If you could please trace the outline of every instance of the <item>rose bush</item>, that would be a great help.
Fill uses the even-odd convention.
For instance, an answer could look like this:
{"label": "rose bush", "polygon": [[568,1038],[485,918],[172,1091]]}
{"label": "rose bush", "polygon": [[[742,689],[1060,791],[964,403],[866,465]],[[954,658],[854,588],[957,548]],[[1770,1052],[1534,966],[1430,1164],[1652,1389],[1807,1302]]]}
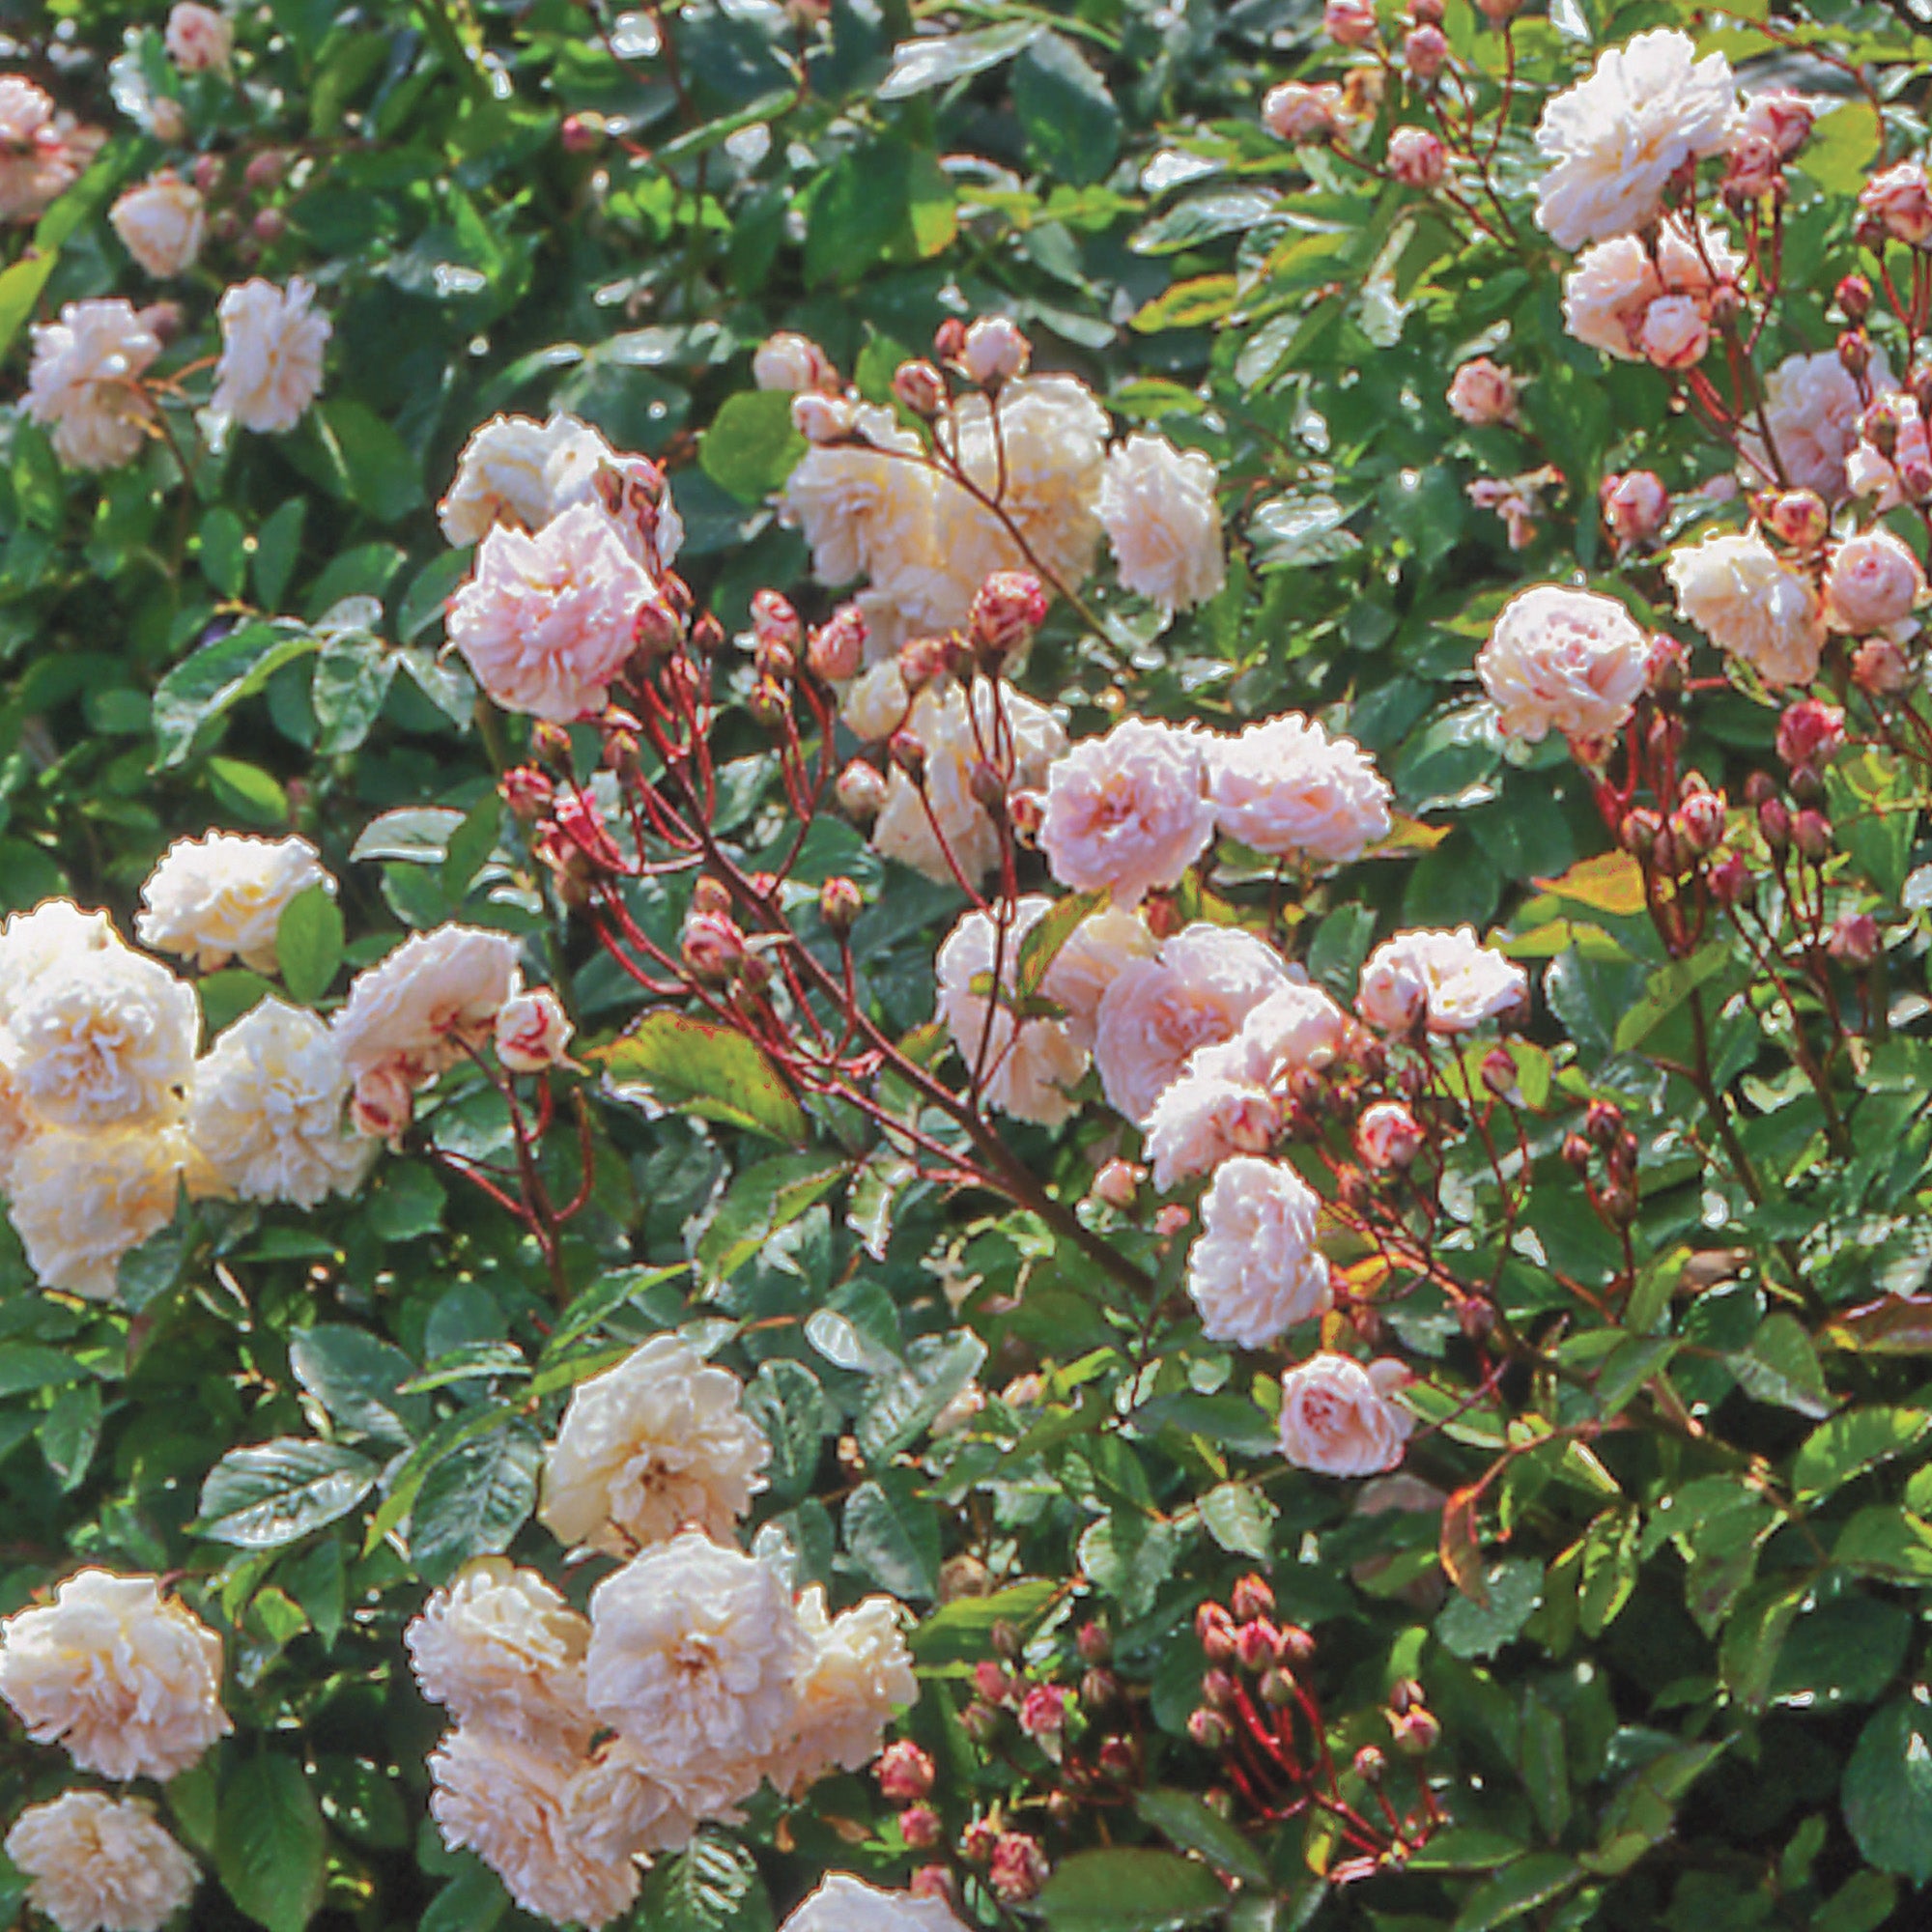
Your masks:
{"label": "rose bush", "polygon": [[635,1924],[651,1932],[1154,1931],[1875,1931],[1927,1911],[1932,1385],[1927,594],[1932,212],[1918,99],[1931,56],[1902,10],[1329,3],[992,5],[134,5],[62,0],[0,59],[0,1892],[62,1930]]}

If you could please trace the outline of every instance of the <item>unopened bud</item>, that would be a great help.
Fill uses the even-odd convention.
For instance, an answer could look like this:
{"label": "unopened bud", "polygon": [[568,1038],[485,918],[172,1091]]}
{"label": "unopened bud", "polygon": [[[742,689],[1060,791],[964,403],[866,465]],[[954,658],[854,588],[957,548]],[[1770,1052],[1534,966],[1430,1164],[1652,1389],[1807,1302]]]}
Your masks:
{"label": "unopened bud", "polygon": [[1139,1756],[1132,1742],[1123,1736],[1108,1737],[1099,1747],[1098,1762],[1102,1775],[1117,1782],[1130,1781],[1139,1770]]}
{"label": "unopened bud", "polygon": [[1356,1775],[1371,1785],[1378,1784],[1384,1776],[1386,1769],[1386,1760],[1382,1751],[1375,1746],[1362,1747],[1356,1753],[1353,1762]]}
{"label": "unopened bud", "polygon": [[1117,1158],[1108,1161],[1098,1171],[1090,1190],[1094,1199],[1119,1211],[1127,1211],[1133,1207],[1141,1183],[1145,1177],[1145,1170],[1123,1159]]}
{"label": "unopened bud", "polygon": [[902,1840],[909,1848],[927,1849],[939,1843],[942,1833],[941,1821],[936,1811],[926,1804],[914,1804],[901,1812],[899,1820]]}
{"label": "unopened bud", "polygon": [[1517,1089],[1520,1073],[1514,1054],[1506,1046],[1498,1045],[1490,1049],[1480,1064],[1479,1075],[1486,1090],[1497,1098],[1506,1098]]}
{"label": "unopened bud", "polygon": [[1212,1708],[1199,1707],[1190,1714],[1187,1722],[1187,1732],[1191,1741],[1202,1749],[1214,1752],[1224,1749],[1233,1738],[1232,1727],[1226,1718]]}
{"label": "unopened bud", "polygon": [[755,723],[768,729],[778,728],[787,714],[788,706],[784,688],[774,678],[767,675],[756,679],[747,701],[747,708]]}
{"label": "unopened bud", "polygon": [[966,324],[961,320],[953,316],[942,322],[935,331],[933,342],[934,355],[942,362],[956,361],[963,351],[966,335]]}
{"label": "unopened bud", "polygon": [[550,810],[554,794],[554,784],[544,773],[532,766],[523,765],[508,769],[498,782],[499,795],[517,822],[527,825],[534,823]]}
{"label": "unopened bud", "polygon": [[892,734],[887,743],[888,754],[894,765],[916,785],[923,783],[926,765],[926,752],[923,741],[909,729],[902,728]]}
{"label": "unopened bud", "polygon": [[1497,1318],[1496,1306],[1484,1296],[1466,1296],[1457,1307],[1459,1325],[1465,1339],[1480,1346],[1493,1331]]}
{"label": "unopened bud", "polygon": [[1081,1625],[1076,1634],[1076,1649],[1083,1662],[1092,1664],[1105,1663],[1112,1657],[1113,1639],[1107,1629],[1096,1621],[1089,1620]]}
{"label": "unopened bud", "polygon": [[1753,504],[1766,527],[1781,541],[1799,550],[1814,548],[1830,530],[1830,514],[1821,497],[1809,489],[1763,492]]}
{"label": "unopened bud", "polygon": [[1448,42],[1439,27],[1431,24],[1414,27],[1405,38],[1403,50],[1405,63],[1410,74],[1418,80],[1426,82],[1434,78],[1440,72],[1448,55]]}
{"label": "unopened bud", "polygon": [[1862,968],[1871,964],[1882,951],[1882,938],[1875,920],[1867,913],[1840,915],[1833,925],[1827,941],[1830,956],[1848,967]]}
{"label": "unopened bud", "polygon": [[695,912],[686,921],[680,940],[681,956],[694,977],[706,983],[723,984],[732,980],[746,959],[744,934],[732,920],[722,914]]}
{"label": "unopened bud", "polygon": [[561,124],[559,134],[565,152],[578,155],[595,153],[603,144],[608,134],[608,124],[600,113],[585,110],[567,115]]}
{"label": "unopened bud", "polygon": [[1244,1670],[1256,1674],[1271,1666],[1274,1661],[1276,1634],[1271,1626],[1263,1619],[1237,1625],[1236,1639],[1236,1661]]}
{"label": "unopened bud", "polygon": [[862,667],[868,627],[858,605],[849,603],[838,607],[826,623],[812,630],[808,643],[807,660],[812,672],[823,682],[842,682],[856,675]]}
{"label": "unopened bud", "polygon": [[930,1793],[936,1780],[936,1767],[930,1755],[911,1740],[897,1740],[881,1753],[876,1766],[876,1774],[882,1794],[893,1804],[905,1804],[923,1799]]}
{"label": "unopened bud", "polygon": [[1079,1695],[1082,1708],[1090,1712],[1101,1710],[1117,1701],[1121,1692],[1120,1681],[1112,1670],[1096,1665],[1082,1673]]}
{"label": "unopened bud", "polygon": [[969,629],[976,654],[990,668],[1024,650],[1046,616],[1049,602],[1043,585],[1030,571],[1000,571],[986,578],[974,597],[969,618]]}
{"label": "unopened bud", "polygon": [[1025,372],[1031,360],[1031,346],[1024,334],[1009,318],[996,315],[979,317],[966,328],[957,358],[959,367],[976,385],[993,392]]}
{"label": "unopened bud", "polygon": [[[279,185],[287,171],[288,157],[281,150],[266,149],[250,157],[243,171],[244,184],[251,191],[264,192]],[[199,186],[200,162],[197,162],[197,183]],[[218,182],[219,170],[217,162],[215,173]]]}
{"label": "unopened bud", "polygon": [[888,791],[888,781],[876,768],[864,760],[854,759],[841,770],[835,783],[835,797],[839,810],[860,825],[869,824],[884,807]]}
{"label": "unopened bud", "polygon": [[1862,329],[1847,329],[1838,336],[1836,346],[1838,360],[1845,370],[1855,377],[1864,374],[1870,365],[1871,348],[1869,339]]}
{"label": "unopened bud", "polygon": [[1579,1174],[1586,1174],[1591,1164],[1592,1154],[1590,1144],[1582,1135],[1573,1130],[1566,1133],[1561,1145],[1561,1154],[1564,1161]]}
{"label": "unopened bud", "polygon": [[820,920],[835,936],[842,937],[849,933],[864,908],[864,898],[860,889],[851,878],[839,875],[827,879],[821,889],[820,903]]}
{"label": "unopened bud", "polygon": [[1705,883],[1714,899],[1721,906],[1730,907],[1746,902],[1751,895],[1753,885],[1749,869],[1741,857],[1735,853],[1724,853],[1705,872]]}
{"label": "unopened bud", "polygon": [[968,790],[975,803],[996,819],[1002,815],[1007,796],[1005,781],[1000,773],[985,759],[974,761],[968,773]]}
{"label": "unopened bud", "polygon": [[1792,822],[1792,840],[1799,852],[1806,859],[1814,863],[1822,862],[1832,852],[1833,839],[1832,825],[1824,813],[1815,809],[1807,807],[1797,814]]}
{"label": "unopened bud", "polygon": [[1834,291],[1834,301],[1842,315],[1853,327],[1862,325],[1870,311],[1874,297],[1872,285],[1863,274],[1852,273],[1841,278]]}
{"label": "unopened bud", "polygon": [[1789,843],[1792,828],[1789,810],[1780,799],[1770,798],[1758,807],[1757,819],[1760,832],[1770,849],[1775,853],[1782,852]]}
{"label": "unopened bud", "polygon": [[224,163],[221,157],[211,154],[197,157],[190,172],[194,187],[205,197],[213,195],[221,185],[224,173]]}
{"label": "unopened bud", "polygon": [[1626,812],[1619,826],[1619,840],[1625,850],[1639,856],[1647,855],[1654,847],[1662,827],[1660,815],[1650,808],[1640,807]]}
{"label": "unopened bud", "polygon": [[751,600],[751,614],[754,635],[759,641],[773,641],[796,652],[804,637],[803,623],[792,602],[780,591],[762,587]]}
{"label": "unopened bud", "polygon": [[1009,1619],[1003,1618],[994,1621],[989,1634],[989,1643],[997,1655],[1009,1659],[1016,1658],[1022,1647],[1020,1634],[1016,1626]]}
{"label": "unopened bud", "polygon": [[1293,1675],[1276,1664],[1263,1674],[1257,1690],[1264,1703],[1272,1708],[1284,1708],[1295,1700],[1296,1689]]}
{"label": "unopened bud", "polygon": [[910,639],[900,647],[897,656],[899,673],[908,694],[915,695],[950,673],[952,667],[952,651],[944,639],[926,637]]}
{"label": "unopened bud", "polygon": [[287,216],[278,209],[270,207],[259,210],[250,219],[250,230],[256,240],[266,245],[280,240],[287,228]]}
{"label": "unopened bud", "polygon": [[1688,790],[1671,821],[1673,832],[1690,850],[1699,856],[1707,855],[1722,840],[1726,815],[1723,794],[1700,788]]}
{"label": "unopened bud", "polygon": [[1851,670],[1853,682],[1869,695],[1892,695],[1904,690],[1911,681],[1910,662],[1902,648],[1889,638],[1874,638],[1861,642],[1853,653]]}
{"label": "unopened bud", "polygon": [[1403,1714],[1389,1713],[1389,1723],[1393,1741],[1398,1749],[1410,1756],[1423,1756],[1440,1741],[1441,1729],[1438,1720],[1426,1709],[1418,1705]]}
{"label": "unopened bud", "polygon": [[1316,1640],[1306,1629],[1295,1625],[1285,1625],[1279,1631],[1277,1640],[1277,1655],[1284,1667],[1301,1667],[1306,1665],[1316,1655]]}
{"label": "unopened bud", "polygon": [[937,416],[947,407],[948,391],[943,374],[932,362],[923,359],[903,361],[895,372],[892,386],[894,397],[914,415],[926,419]]}

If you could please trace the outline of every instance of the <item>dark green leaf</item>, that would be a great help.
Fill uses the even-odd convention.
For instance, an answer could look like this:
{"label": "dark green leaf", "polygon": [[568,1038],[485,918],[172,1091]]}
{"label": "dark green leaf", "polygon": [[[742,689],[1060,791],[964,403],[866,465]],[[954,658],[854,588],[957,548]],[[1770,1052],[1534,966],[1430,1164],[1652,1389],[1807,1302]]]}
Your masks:
{"label": "dark green leaf", "polygon": [[320,1904],[325,1875],[326,1833],[322,1818],[299,1765],[288,1756],[264,1754],[249,1762],[232,1762],[223,1783],[217,1826],[216,1866],[224,1888],[241,1911],[272,1932],[300,1932]]}
{"label": "dark green leaf", "polygon": [[285,1436],[263,1444],[230,1451],[211,1471],[201,1492],[197,1534],[245,1548],[273,1548],[292,1542],[348,1514],[375,1484],[378,1466],[357,1453],[333,1444]]}
{"label": "dark green leaf", "polygon": [[1079,1852],[1058,1863],[1037,1900],[1037,1909],[1054,1932],[1174,1932],[1218,1914],[1227,1904],[1227,1892],[1208,1864],[1145,1847]]}

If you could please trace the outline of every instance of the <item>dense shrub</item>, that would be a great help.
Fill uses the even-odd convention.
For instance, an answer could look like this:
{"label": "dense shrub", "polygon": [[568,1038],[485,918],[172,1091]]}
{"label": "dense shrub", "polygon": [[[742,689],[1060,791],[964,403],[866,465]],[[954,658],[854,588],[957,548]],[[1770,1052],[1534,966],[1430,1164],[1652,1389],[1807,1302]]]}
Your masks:
{"label": "dense shrub", "polygon": [[1911,11],[1445,0],[961,6],[272,1],[245,12],[56,0],[17,31],[0,78],[0,1685],[8,1906],[82,1928],[628,1922],[662,1932],[957,1932],[957,1927],[1866,1932],[1919,1923],[1932,1859],[1920,1605],[1932,1578],[1926,788],[1932,207],[1918,109],[1930,50]]}

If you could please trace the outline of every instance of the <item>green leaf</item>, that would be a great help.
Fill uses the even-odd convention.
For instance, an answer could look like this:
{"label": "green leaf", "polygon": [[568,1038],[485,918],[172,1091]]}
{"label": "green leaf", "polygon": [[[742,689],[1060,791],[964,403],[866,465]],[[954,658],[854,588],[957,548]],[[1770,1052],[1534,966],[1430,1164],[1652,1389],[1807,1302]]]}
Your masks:
{"label": "green leaf", "polygon": [[926,1667],[974,1661],[985,1656],[993,1626],[1004,1621],[1022,1631],[1046,1608],[1059,1592],[1055,1583],[1044,1579],[1033,1579],[1009,1585],[983,1597],[959,1598],[939,1607],[918,1624],[907,1640],[916,1660]]}
{"label": "green leaf", "polygon": [[242,1913],[272,1932],[301,1932],[321,1902],[325,1874],[326,1833],[321,1815],[300,1767],[290,1757],[265,1754],[248,1763],[233,1762],[223,1784],[217,1823],[216,1867],[226,1891]]}
{"label": "green leaf", "polygon": [[1025,22],[1012,22],[948,36],[913,38],[895,46],[892,71],[878,89],[878,99],[887,101],[903,99],[986,71],[1014,57],[1043,30],[1040,26]]}
{"label": "green leaf", "polygon": [[756,1864],[743,1849],[711,1833],[701,1833],[680,1853],[656,1863],[646,1884],[637,1923],[652,1932],[772,1932],[776,1916]]}
{"label": "green leaf", "polygon": [[1765,1319],[1747,1351],[1726,1356],[1726,1362],[1742,1387],[1755,1400],[1792,1409],[1816,1420],[1832,1413],[1833,1403],[1808,1335],[1803,1324],[1791,1314],[1776,1312]]}
{"label": "green leaf", "polygon": [[1491,1567],[1484,1575],[1487,1605],[1460,1593],[1451,1598],[1439,1614],[1435,1627],[1437,1639],[1454,1655],[1466,1660],[1490,1658],[1518,1635],[1542,1600],[1544,1576],[1542,1565],[1526,1558],[1508,1558]]}
{"label": "green leaf", "polygon": [[1865,1724],[1846,1769],[1840,1793],[1845,1821],[1861,1855],[1869,1864],[1921,1886],[1932,1879],[1932,1710],[1911,1697],[1899,1697],[1880,1710]]}
{"label": "green leaf", "polygon": [[810,445],[792,424],[790,394],[781,391],[752,391],[728,397],[699,441],[699,464],[706,475],[742,502],[756,503],[781,488]]}
{"label": "green leaf", "polygon": [[246,533],[241,518],[232,508],[217,506],[205,514],[198,528],[199,559],[203,575],[227,598],[239,598],[245,581],[247,561],[245,547]]}
{"label": "green leaf", "polygon": [[35,309],[58,261],[58,252],[49,251],[17,260],[0,273],[0,355],[4,355]]}
{"label": "green leaf", "polygon": [[1559,1897],[1580,1881],[1584,1872],[1576,1861],[1557,1852],[1533,1852],[1516,1861],[1469,1896],[1454,1921],[1453,1932],[1486,1932],[1510,1923],[1539,1906]]}
{"label": "green leaf", "polygon": [[929,1602],[936,1596],[942,1549],[938,1519],[930,1503],[919,1495],[914,1478],[906,1471],[892,1468],[855,1490],[844,1506],[843,1530],[846,1548],[871,1582],[903,1599]]}
{"label": "green leaf", "polygon": [[0,1343],[0,1399],[39,1389],[82,1381],[88,1373],[72,1355],[62,1350],[32,1343]]}
{"label": "green leaf", "polygon": [[1020,945],[1013,977],[1013,999],[1022,1003],[1037,994],[1056,958],[1083,921],[1108,903],[1109,894],[1101,891],[1069,895],[1057,902],[1028,929]]}
{"label": "green leaf", "polygon": [[1226,1907],[1229,1895],[1208,1864],[1170,1853],[1139,1847],[1078,1852],[1057,1864],[1037,1898],[1036,1909],[1055,1932],[1173,1932],[1214,1916]]}
{"label": "green leaf", "polygon": [[655,1010],[611,1045],[592,1052],[613,1083],[644,1085],[661,1106],[679,1108],[785,1143],[802,1144],[810,1134],[807,1117],[772,1064],[753,1041],[729,1028],[674,1011]]}
{"label": "green leaf", "polygon": [[986,1359],[986,1346],[970,1330],[958,1330],[950,1335],[919,1338],[909,1349],[907,1366],[876,1377],[859,1414],[854,1435],[869,1465],[882,1464],[912,1444],[941,1411],[974,1378]]}
{"label": "green leaf", "polygon": [[1269,1560],[1271,1528],[1277,1512],[1258,1490],[1245,1483],[1229,1482],[1216,1486],[1200,1500],[1201,1519],[1217,1545],[1229,1552],[1249,1555],[1262,1562]]}
{"label": "green leaf", "polygon": [[176,766],[185,760],[200,728],[244,699],[262,691],[277,668],[318,648],[320,640],[304,630],[283,622],[247,622],[193,654],[164,676],[154,694],[153,725],[161,768]]}
{"label": "green leaf", "polygon": [[512,1904],[498,1878],[479,1861],[466,1857],[457,1875],[437,1893],[420,1919],[416,1932],[493,1932],[508,1913]]}
{"label": "green leaf", "polygon": [[380,522],[396,522],[417,507],[423,497],[420,465],[391,427],[363,404],[348,398],[323,404],[314,413],[323,441],[332,446],[342,482],[341,493]]}
{"label": "green leaf", "polygon": [[257,599],[266,610],[272,611],[279,605],[291,580],[299,553],[308,499],[297,497],[281,504],[258,528],[251,565]]}
{"label": "green leaf", "polygon": [[1105,177],[1120,150],[1121,114],[1103,81],[1070,42],[1050,30],[1034,39],[1017,61],[1012,75],[1012,98],[1032,158],[1047,175],[1077,185],[1095,183]]}
{"label": "green leaf", "polygon": [[764,1435],[773,1452],[765,1474],[775,1496],[783,1503],[795,1502],[810,1491],[833,1415],[818,1378],[804,1364],[781,1358],[764,1363],[744,1393],[744,1411]]}
{"label": "green leaf", "polygon": [[696,1244],[695,1255],[701,1280],[710,1286],[724,1282],[763,1248],[775,1234],[795,1221],[839,1183],[846,1170],[843,1160],[807,1152],[778,1155],[737,1174]]}
{"label": "green leaf", "polygon": [[311,679],[311,701],[319,726],[316,750],[320,756],[341,756],[359,748],[379,716],[399,662],[378,639],[357,631],[330,640],[319,654]]}
{"label": "green leaf", "polygon": [[1140,1793],[1135,1805],[1143,1819],[1182,1850],[1199,1854],[1219,1869],[1250,1885],[1264,1887],[1269,1883],[1268,1867],[1259,1852],[1235,1826],[1194,1793],[1171,1788],[1154,1788]]}
{"label": "green leaf", "polygon": [[379,1436],[402,1444],[412,1443],[431,1420],[431,1407],[425,1398],[399,1393],[414,1373],[414,1364],[401,1350],[361,1329],[325,1322],[298,1332],[289,1345],[291,1366],[302,1386],[321,1403],[338,1429]]}
{"label": "green leaf", "polygon": [[313,1005],[325,995],[335,977],[343,955],[346,933],[344,918],[328,883],[319,882],[292,898],[284,908],[276,929],[277,961],[283,981],[291,997],[301,1005]]}
{"label": "green leaf", "polygon": [[346,1515],[369,1492],[379,1474],[377,1465],[359,1454],[337,1445],[301,1438],[284,1437],[229,1452],[208,1474],[201,1494],[195,1533],[241,1548],[266,1549],[289,1544]]}
{"label": "green leaf", "polygon": [[427,1471],[411,1514],[409,1547],[415,1569],[429,1583],[441,1584],[473,1556],[500,1554],[506,1548],[534,1510],[545,1446],[535,1432],[518,1423],[459,1446]]}
{"label": "green leaf", "polygon": [[1932,1416],[1920,1409],[1905,1407],[1864,1407],[1846,1410],[1819,1425],[1800,1447],[1792,1465],[1792,1484],[1802,1499],[1825,1495],[1879,1463],[1903,1453],[1915,1444],[1932,1423]]}
{"label": "green leaf", "polygon": [[273,827],[286,824],[289,814],[288,797],[280,782],[262,767],[247,761],[219,756],[209,758],[206,773],[211,790],[221,805],[253,824]]}

